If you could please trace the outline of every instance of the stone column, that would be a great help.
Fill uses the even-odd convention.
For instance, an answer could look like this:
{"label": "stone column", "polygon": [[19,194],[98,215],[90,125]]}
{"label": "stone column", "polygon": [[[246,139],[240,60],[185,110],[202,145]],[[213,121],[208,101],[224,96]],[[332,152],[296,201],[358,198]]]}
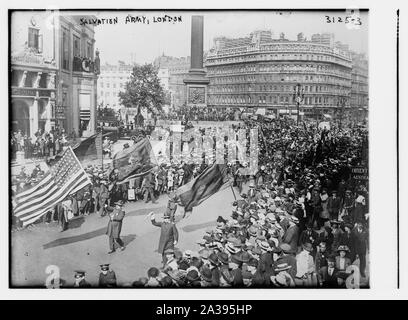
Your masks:
{"label": "stone column", "polygon": [[30,136],[33,138],[35,138],[35,134],[38,130],[39,115],[38,112],[38,97],[35,97],[32,105],[29,109],[30,125]]}
{"label": "stone column", "polygon": [[52,123],[51,120],[53,118],[52,111],[52,106],[53,102],[50,98],[46,106],[46,116],[45,131],[50,132],[51,130]]}
{"label": "stone column", "polygon": [[40,86],[40,82],[42,74],[42,72],[38,72],[37,75],[37,76],[34,82],[33,87],[34,88],[39,88]]}
{"label": "stone column", "polygon": [[19,83],[19,87],[25,87],[26,78],[27,74],[27,71],[24,71],[21,79]]}
{"label": "stone column", "polygon": [[204,19],[203,21],[203,16],[192,16],[191,39],[191,70],[203,70],[203,25]]}

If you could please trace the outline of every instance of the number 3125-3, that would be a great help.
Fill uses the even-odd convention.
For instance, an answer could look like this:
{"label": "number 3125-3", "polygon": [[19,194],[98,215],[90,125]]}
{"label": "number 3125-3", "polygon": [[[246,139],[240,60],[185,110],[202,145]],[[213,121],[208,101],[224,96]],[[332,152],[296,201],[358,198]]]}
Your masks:
{"label": "number 3125-3", "polygon": [[327,16],[327,15],[325,16],[327,24],[328,23],[351,23],[357,25],[362,25],[361,18],[357,16],[347,16],[344,18],[343,18],[339,16],[335,17],[336,16]]}

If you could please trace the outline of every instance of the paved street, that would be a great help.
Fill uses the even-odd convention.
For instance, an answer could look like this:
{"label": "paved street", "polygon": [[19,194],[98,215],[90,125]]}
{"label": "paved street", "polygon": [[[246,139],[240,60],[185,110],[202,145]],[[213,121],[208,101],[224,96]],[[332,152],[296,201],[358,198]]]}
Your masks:
{"label": "paved street", "polygon": [[[126,212],[122,232],[122,238],[126,245],[126,250],[122,252],[118,251],[112,255],[108,255],[108,238],[105,234],[108,218],[102,218],[97,215],[92,215],[78,218],[71,222],[70,229],[61,233],[55,222],[48,225],[39,224],[35,228],[12,232],[12,284],[18,286],[43,286],[47,275],[45,271],[48,265],[57,265],[60,269],[61,279],[67,280],[69,284],[73,284],[73,272],[77,269],[82,269],[88,272],[87,279],[91,284],[96,285],[99,273],[99,264],[110,263],[117,276],[119,285],[127,285],[141,276],[145,276],[149,267],[154,266],[160,266],[161,255],[156,252],[161,229],[153,226],[147,216],[150,211],[154,211],[157,215],[157,220],[161,219],[167,202],[167,196],[165,195],[159,199],[158,204],[146,204],[142,201],[126,204],[124,208]],[[214,226],[218,215],[228,216],[231,212],[231,202],[235,199],[229,187],[218,193],[194,209],[193,214],[177,223],[180,235],[178,247],[182,250],[190,249],[198,250],[197,242],[203,235],[207,227]],[[183,212],[180,207],[176,215],[181,216]]]}

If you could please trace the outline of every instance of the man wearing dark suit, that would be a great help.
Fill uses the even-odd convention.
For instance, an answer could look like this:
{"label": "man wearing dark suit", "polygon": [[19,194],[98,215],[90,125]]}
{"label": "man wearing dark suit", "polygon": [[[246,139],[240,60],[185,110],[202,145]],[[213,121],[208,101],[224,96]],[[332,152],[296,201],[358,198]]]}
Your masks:
{"label": "man wearing dark suit", "polygon": [[154,193],[154,186],[153,175],[152,173],[148,173],[145,177],[143,182],[142,184],[144,188],[145,192],[145,196],[144,200],[146,204],[149,200],[149,194],[152,201],[152,203],[156,203]]}
{"label": "man wearing dark suit", "polygon": [[169,198],[166,210],[167,213],[170,217],[171,222],[174,222],[175,220],[175,213],[177,209],[176,198],[177,196],[172,192],[169,196]]}
{"label": "man wearing dark suit", "polygon": [[257,273],[264,279],[265,285],[269,285],[270,281],[270,276],[273,275],[273,260],[272,253],[267,251],[267,249],[261,246],[262,253],[260,256],[257,268]]}
{"label": "man wearing dark suit", "polygon": [[327,260],[329,256],[328,252],[326,249],[326,244],[325,242],[321,242],[316,248],[317,252],[315,256],[316,274],[317,272],[319,282],[321,283],[324,282],[324,278],[327,271],[328,265],[328,264]]}
{"label": "man wearing dark suit", "polygon": [[84,271],[77,270],[76,272],[75,270],[75,276],[74,274],[75,279],[75,283],[74,283],[73,287],[86,288],[88,288],[92,286],[85,280],[85,276],[86,272]]}
{"label": "man wearing dark suit", "polygon": [[328,205],[327,205],[331,221],[332,220],[337,220],[339,215],[341,205],[341,201],[340,198],[337,197],[337,191],[332,191],[332,195],[328,200]]}
{"label": "man wearing dark suit", "polygon": [[338,271],[335,266],[335,261],[334,257],[329,257],[327,261],[327,267],[322,274],[322,287],[327,288],[335,288],[339,287],[337,273]]}
{"label": "man wearing dark suit", "polygon": [[357,223],[357,227],[353,229],[352,234],[352,241],[354,252],[354,256],[351,260],[355,261],[356,255],[358,255],[360,262],[360,273],[362,277],[365,277],[366,259],[367,246],[366,246],[368,238],[367,232],[363,229],[363,227],[362,223]]}
{"label": "man wearing dark suit", "polygon": [[231,256],[230,269],[231,267],[230,273],[233,279],[232,282],[232,286],[235,287],[243,287],[244,284],[243,279],[241,267],[242,267],[242,262],[241,258],[239,254],[235,254]]}
{"label": "man wearing dark suit", "polygon": [[178,231],[174,223],[170,222],[170,216],[165,212],[162,223],[155,220],[155,216],[152,211],[149,215],[153,225],[161,228],[158,251],[161,255],[162,253],[163,265],[165,265],[167,261],[164,253],[166,249],[173,249],[174,251],[174,246],[178,243]]}
{"label": "man wearing dark suit", "polygon": [[122,228],[122,224],[125,214],[124,210],[122,208],[123,204],[122,200],[115,203],[115,208],[107,207],[107,211],[110,211],[109,218],[110,218],[107,229],[106,233],[109,238],[109,243],[110,249],[109,254],[115,252],[115,242],[120,246],[120,250],[123,251],[125,248],[124,244],[120,237],[121,230]]}
{"label": "man wearing dark suit", "polygon": [[104,288],[111,288],[116,287],[117,283],[116,282],[116,275],[114,271],[113,270],[109,270],[109,264],[104,264],[100,265],[101,269],[101,273],[99,275],[99,287]]}
{"label": "man wearing dark suit", "polygon": [[297,218],[292,216],[289,221],[289,226],[284,235],[283,234],[282,243],[284,243],[289,244],[291,248],[291,253],[296,254],[297,252],[297,248],[299,236],[299,229],[297,225],[298,220]]}
{"label": "man wearing dark suit", "polygon": [[291,253],[291,246],[286,243],[281,243],[279,247],[280,248],[274,248],[273,253],[274,251],[274,268],[281,264],[287,263],[287,264],[292,267],[288,270],[288,272],[293,278],[294,279],[297,272],[297,261],[293,253]]}
{"label": "man wearing dark suit", "polygon": [[106,185],[107,181],[105,180],[101,180],[101,183],[99,193],[99,213],[101,217],[105,216],[106,215],[105,210],[105,204],[109,197],[109,193],[108,189]]}
{"label": "man wearing dark suit", "polygon": [[316,243],[318,236],[317,232],[313,230],[312,224],[310,223],[308,223],[305,230],[300,234],[299,243],[300,246],[303,245],[308,242],[312,244],[315,248],[317,244],[318,243]]}

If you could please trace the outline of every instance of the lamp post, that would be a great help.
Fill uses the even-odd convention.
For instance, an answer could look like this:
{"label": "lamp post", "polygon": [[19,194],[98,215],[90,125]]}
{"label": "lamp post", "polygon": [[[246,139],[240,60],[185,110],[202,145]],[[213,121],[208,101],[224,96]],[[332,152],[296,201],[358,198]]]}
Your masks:
{"label": "lamp post", "polygon": [[344,111],[345,106],[346,102],[346,98],[344,97],[339,97],[338,103],[338,107],[342,108],[340,110],[340,128],[342,128],[342,122]]}
{"label": "lamp post", "polygon": [[300,111],[300,104],[304,99],[304,90],[303,86],[299,83],[298,83],[294,86],[294,90],[293,97],[294,101],[296,101],[297,109],[297,125],[299,125]]}

